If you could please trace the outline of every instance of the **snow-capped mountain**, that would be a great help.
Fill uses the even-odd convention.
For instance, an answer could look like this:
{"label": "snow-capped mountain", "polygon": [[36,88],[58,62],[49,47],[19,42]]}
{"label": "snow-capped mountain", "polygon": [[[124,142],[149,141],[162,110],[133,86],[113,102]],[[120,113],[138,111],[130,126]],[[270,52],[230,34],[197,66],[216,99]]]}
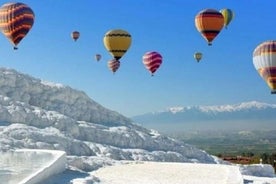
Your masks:
{"label": "snow-capped mountain", "polygon": [[166,129],[170,126],[176,128],[175,130],[179,130],[179,128],[191,130],[203,129],[205,128],[209,129],[224,128],[228,129],[231,128],[237,129],[235,128],[247,129],[245,128],[256,129],[263,128],[276,127],[276,104],[270,104],[253,101],[249,102],[245,102],[238,104],[228,105],[206,106],[192,106],[182,107],[180,106],[167,108],[166,110],[158,112],[143,114],[132,118],[135,122],[139,123],[146,127],[150,128],[154,128],[158,130]]}
{"label": "snow-capped mountain", "polygon": [[205,106],[194,106],[180,107],[182,106],[174,107],[170,107],[165,111],[163,112],[170,112],[174,114],[177,113],[192,110],[192,109],[197,110],[203,113],[213,113],[230,112],[234,112],[250,110],[262,110],[270,108],[274,109],[276,108],[276,104],[273,104],[263,103],[255,101],[250,101],[252,102],[244,102],[239,104],[229,105],[223,105]]}
{"label": "snow-capped mountain", "polygon": [[194,147],[160,134],[156,131],[144,128],[135,124],[129,119],[118,113],[105,108],[88,97],[84,92],[72,89],[70,87],[43,81],[18,72],[14,70],[1,68],[0,75],[0,152],[12,150],[19,148],[48,149],[65,150],[68,156],[69,164],[80,169],[90,170],[98,164],[91,164],[95,158],[105,158],[103,162],[107,160],[138,160],[161,161],[195,162],[208,163],[215,163],[214,158],[206,153]]}

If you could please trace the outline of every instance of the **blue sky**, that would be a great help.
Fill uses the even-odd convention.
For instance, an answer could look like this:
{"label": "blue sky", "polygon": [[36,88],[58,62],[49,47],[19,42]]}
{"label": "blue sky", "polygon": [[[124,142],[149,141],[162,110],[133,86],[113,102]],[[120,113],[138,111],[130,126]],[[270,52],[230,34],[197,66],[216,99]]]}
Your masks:
{"label": "blue sky", "polygon": [[[36,16],[33,28],[18,46],[18,50],[14,51],[11,44],[4,36],[0,36],[0,58],[1,67],[11,68],[41,79],[71,86],[73,88],[83,91],[94,100],[104,106],[127,116],[131,116],[164,109],[171,106],[208,105],[217,105],[237,103],[254,100],[270,103],[276,103],[276,96],[270,94],[270,90],[255,70],[252,61],[252,53],[256,46],[264,41],[275,39],[276,29],[276,23],[275,14],[276,2],[272,0],[245,0],[240,2],[225,0],[172,0],[168,1],[156,0],[113,0],[94,1],[90,0],[49,0],[43,1],[21,0],[32,8]],[[194,19],[197,13],[206,8],[218,9],[229,8],[235,12],[234,20],[229,25],[227,30],[223,29],[214,41],[212,46],[208,46],[207,43],[195,28]],[[118,28],[123,29],[132,34],[132,44],[128,51],[121,59],[121,66],[114,76],[107,68],[107,61],[112,58],[103,46],[103,36],[107,31]],[[148,51],[158,51],[163,57],[163,63],[153,78],[142,64],[142,55]],[[82,34],[76,43],[71,39],[70,33],[76,29]],[[199,64],[194,60],[193,54],[198,51],[203,53],[203,58]],[[97,52],[103,56],[100,62],[96,62],[94,57]],[[1,1],[2,5],[7,1]]]}

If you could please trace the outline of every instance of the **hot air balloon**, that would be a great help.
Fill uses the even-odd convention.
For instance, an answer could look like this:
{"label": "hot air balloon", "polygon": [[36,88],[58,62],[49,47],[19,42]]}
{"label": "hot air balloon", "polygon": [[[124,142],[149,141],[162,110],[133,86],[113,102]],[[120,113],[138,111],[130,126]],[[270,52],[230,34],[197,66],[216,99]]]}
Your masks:
{"label": "hot air balloon", "polygon": [[119,68],[120,66],[120,61],[115,59],[111,59],[113,60],[108,61],[108,67],[113,73],[114,75],[115,73]]}
{"label": "hot air balloon", "polygon": [[25,37],[32,27],[34,22],[34,17],[35,17],[34,13],[31,8],[27,5],[22,3],[16,2],[18,3],[7,3],[1,6],[0,11],[0,28],[2,32],[14,46],[14,49],[17,49],[17,46],[24,37]]}
{"label": "hot air balloon", "polygon": [[131,44],[131,35],[126,31],[119,29],[114,29],[116,30],[111,30],[107,32],[104,36],[103,40],[105,48],[107,49],[114,58],[114,59],[119,60],[127,51]]}
{"label": "hot air balloon", "polygon": [[101,55],[100,54],[96,54],[95,57],[96,61],[100,61],[101,57]]}
{"label": "hot air balloon", "polygon": [[194,55],[194,57],[197,61],[198,63],[202,58],[202,53],[200,52],[196,52]]}
{"label": "hot air balloon", "polygon": [[226,9],[221,9],[220,12],[223,16],[224,18],[224,26],[227,30],[227,27],[234,17],[234,14],[232,10],[225,8]]}
{"label": "hot air balloon", "polygon": [[262,43],[256,47],[253,53],[253,63],[255,68],[258,72],[259,74],[265,81],[271,90],[272,95],[273,94],[276,94],[276,40],[272,40],[270,41],[266,41]]}
{"label": "hot air balloon", "polygon": [[75,41],[77,41],[78,40],[80,36],[80,32],[76,31],[73,31],[71,34],[72,39]]}
{"label": "hot air balloon", "polygon": [[213,9],[206,9],[201,11],[196,15],[195,20],[195,25],[197,29],[208,43],[208,45],[212,45],[212,42],[220,32],[223,27],[224,23],[224,19],[222,14],[218,11]]}
{"label": "hot air balloon", "polygon": [[144,64],[146,68],[151,73],[152,77],[156,71],[160,66],[162,63],[162,56],[157,52],[153,51],[151,52],[146,52],[143,56],[143,64]]}

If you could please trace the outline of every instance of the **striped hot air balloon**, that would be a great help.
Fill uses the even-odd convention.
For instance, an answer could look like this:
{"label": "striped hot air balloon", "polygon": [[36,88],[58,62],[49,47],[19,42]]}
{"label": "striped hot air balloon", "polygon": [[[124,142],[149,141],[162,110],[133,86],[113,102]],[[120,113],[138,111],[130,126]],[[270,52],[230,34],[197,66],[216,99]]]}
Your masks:
{"label": "striped hot air balloon", "polygon": [[220,32],[223,27],[224,23],[224,19],[222,14],[218,11],[213,9],[206,9],[201,11],[196,15],[195,20],[195,25],[197,29],[206,40],[208,43],[208,45],[212,45],[212,42]]}
{"label": "striped hot air balloon", "polygon": [[71,34],[72,39],[75,41],[77,41],[78,40],[80,36],[80,32],[76,31],[73,31]]}
{"label": "striped hot air balloon", "polygon": [[115,59],[111,59],[113,60],[108,61],[108,67],[113,73],[114,75],[115,73],[119,68],[120,66],[120,61]]}
{"label": "striped hot air balloon", "polygon": [[115,29],[107,32],[104,36],[103,40],[105,48],[107,49],[114,58],[114,59],[118,60],[126,53],[129,48],[131,44],[131,35],[126,31],[119,29]]}
{"label": "striped hot air balloon", "polygon": [[17,49],[17,46],[24,37],[25,37],[32,27],[34,22],[34,17],[35,17],[34,13],[31,8],[27,5],[22,3],[16,2],[18,3],[7,3],[1,6],[0,11],[0,28],[2,32],[14,46],[14,49]]}
{"label": "striped hot air balloon", "polygon": [[232,10],[225,8],[226,9],[221,9],[220,12],[223,16],[224,18],[224,26],[227,30],[227,27],[234,17],[234,14]]}
{"label": "striped hot air balloon", "polygon": [[258,72],[259,74],[265,81],[271,90],[272,95],[273,94],[276,94],[276,40],[272,40],[270,41],[266,41],[262,43],[256,47],[253,53],[253,63],[255,68]]}
{"label": "striped hot air balloon", "polygon": [[149,70],[149,71],[153,77],[154,74],[160,66],[162,63],[162,56],[157,52],[153,51],[151,52],[146,52],[143,56],[143,64],[144,64],[146,69]]}

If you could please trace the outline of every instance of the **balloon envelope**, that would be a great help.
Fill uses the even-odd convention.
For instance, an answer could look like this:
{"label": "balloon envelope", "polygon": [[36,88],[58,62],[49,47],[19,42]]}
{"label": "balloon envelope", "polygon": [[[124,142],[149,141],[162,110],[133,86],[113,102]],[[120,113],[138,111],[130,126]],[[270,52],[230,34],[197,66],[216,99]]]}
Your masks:
{"label": "balloon envelope", "polygon": [[120,29],[115,29],[107,32],[104,36],[103,40],[105,48],[106,48],[114,58],[118,60],[126,53],[130,46],[132,41],[131,36],[128,32]]}
{"label": "balloon envelope", "polygon": [[111,59],[113,60],[108,61],[108,67],[113,73],[113,74],[119,69],[120,65],[120,61],[115,59]]}
{"label": "balloon envelope", "polygon": [[202,58],[202,53],[200,52],[196,52],[194,55],[194,57],[197,61],[198,63]]}
{"label": "balloon envelope", "polygon": [[145,67],[151,74],[153,76],[154,72],[155,73],[162,63],[162,56],[157,52],[154,51],[150,52],[146,52],[143,56],[143,63]]}
{"label": "balloon envelope", "polygon": [[96,61],[100,61],[101,57],[101,55],[100,54],[96,54],[95,57]]}
{"label": "balloon envelope", "polygon": [[227,28],[227,27],[232,20],[233,20],[234,16],[234,14],[232,10],[225,8],[226,9],[221,9],[220,12],[223,16],[224,18],[224,27]]}
{"label": "balloon envelope", "polygon": [[14,46],[14,49],[17,49],[17,46],[24,37],[25,37],[32,27],[34,22],[34,17],[35,17],[34,13],[31,8],[27,5],[23,3],[7,3],[3,5],[2,5],[0,9],[0,28],[2,32]]}
{"label": "balloon envelope", "polygon": [[80,32],[76,31],[73,31],[71,34],[72,39],[75,41],[77,41],[78,40],[80,36]]}
{"label": "balloon envelope", "polygon": [[201,11],[196,15],[195,20],[195,25],[197,29],[208,43],[208,45],[212,45],[212,42],[220,32],[223,27],[224,23],[224,19],[222,14],[218,11],[213,9],[206,9]]}
{"label": "balloon envelope", "polygon": [[271,93],[275,94],[276,92],[276,40],[272,40],[270,41],[266,41],[262,43],[256,47],[253,53],[253,64],[255,68],[258,72],[259,74],[265,81],[271,90]]}

